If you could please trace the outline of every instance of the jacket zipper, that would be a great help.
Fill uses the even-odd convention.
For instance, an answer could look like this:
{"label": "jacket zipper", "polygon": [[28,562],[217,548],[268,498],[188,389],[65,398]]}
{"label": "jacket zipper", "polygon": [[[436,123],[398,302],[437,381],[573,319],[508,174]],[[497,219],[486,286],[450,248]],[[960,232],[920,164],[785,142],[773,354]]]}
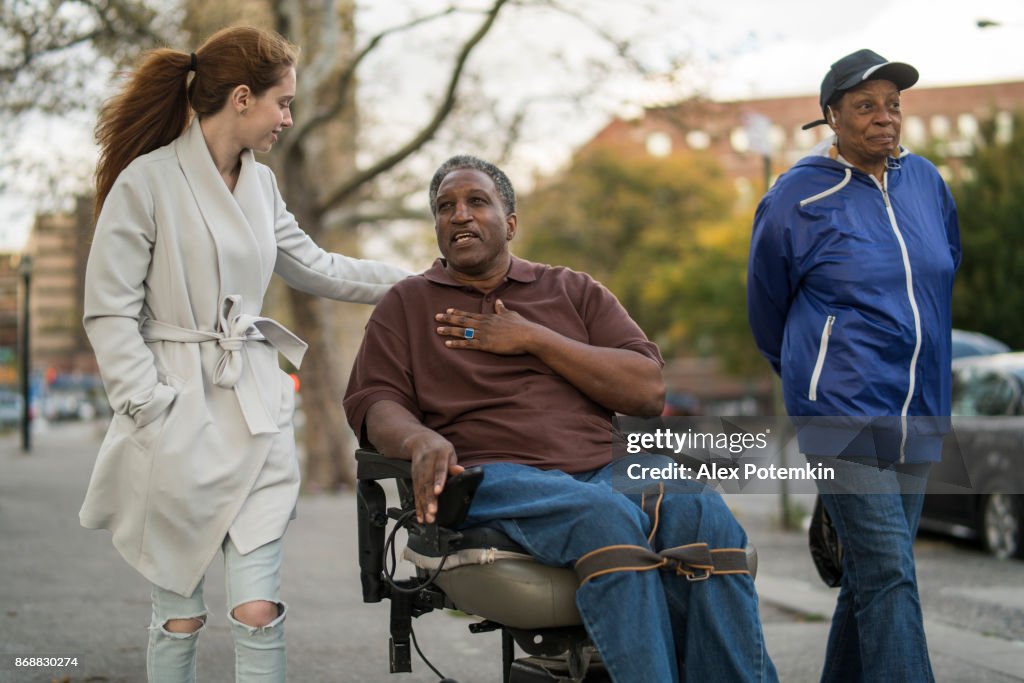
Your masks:
{"label": "jacket zipper", "polygon": [[913,278],[907,247],[897,223],[894,211],[889,198],[887,187],[888,173],[883,174],[883,183],[878,183],[877,179],[871,176],[882,192],[883,198],[891,226],[899,244],[904,265],[907,293],[914,319],[915,333],[915,346],[909,368],[909,378],[908,389],[901,412],[901,437],[899,459],[899,463],[905,463],[905,451],[907,436],[907,426],[909,407],[915,389],[916,379],[916,365],[921,345],[921,326],[920,313],[913,290]]}
{"label": "jacket zipper", "polygon": [[831,334],[833,325],[836,319],[834,315],[827,316],[827,318],[821,333],[817,358],[810,381],[808,396],[809,401],[817,401],[817,387],[827,353],[829,338]]}

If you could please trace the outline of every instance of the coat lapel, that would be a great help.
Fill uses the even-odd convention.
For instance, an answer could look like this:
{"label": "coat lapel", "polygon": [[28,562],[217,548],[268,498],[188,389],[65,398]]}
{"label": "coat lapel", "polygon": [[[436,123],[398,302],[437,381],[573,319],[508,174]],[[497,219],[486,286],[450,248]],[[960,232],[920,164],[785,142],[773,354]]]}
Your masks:
{"label": "coat lapel", "polygon": [[[260,313],[264,288],[263,265],[260,255],[261,249],[249,220],[216,169],[196,116],[187,132],[176,141],[175,150],[181,168],[216,247],[219,276],[218,302],[231,295],[240,295],[245,312],[255,314]],[[245,168],[255,164],[250,150],[243,153],[243,168],[239,178],[239,187],[244,179],[247,184],[258,184],[254,168]],[[251,194],[252,190],[242,187],[243,194]],[[253,211],[262,214],[257,206]]]}
{"label": "coat lapel", "polygon": [[274,220],[273,191],[261,185],[260,176],[252,150],[247,150],[243,153],[240,173],[234,193],[234,198],[247,220],[253,236],[259,247],[260,270],[259,274],[261,291],[266,290],[275,265],[277,252]]}

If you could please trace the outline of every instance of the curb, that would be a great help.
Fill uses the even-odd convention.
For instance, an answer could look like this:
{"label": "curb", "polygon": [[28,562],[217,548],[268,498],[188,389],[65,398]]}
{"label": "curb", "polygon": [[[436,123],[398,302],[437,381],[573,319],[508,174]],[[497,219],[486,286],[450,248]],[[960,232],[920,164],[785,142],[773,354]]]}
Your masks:
{"label": "curb", "polygon": [[[932,652],[943,652],[971,665],[1008,676],[1012,679],[1024,681],[1024,641],[1007,639],[994,635],[976,633],[938,620],[925,618],[924,622],[929,648]],[[779,609],[802,616],[808,620],[829,622],[834,609],[838,591],[816,587],[808,582],[789,578],[758,575],[756,583],[759,599]]]}

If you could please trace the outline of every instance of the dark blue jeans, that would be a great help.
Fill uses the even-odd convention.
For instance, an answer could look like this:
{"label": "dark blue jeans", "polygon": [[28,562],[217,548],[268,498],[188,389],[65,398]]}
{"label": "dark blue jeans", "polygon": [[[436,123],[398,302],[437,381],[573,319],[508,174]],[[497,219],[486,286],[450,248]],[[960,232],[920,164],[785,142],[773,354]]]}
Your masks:
{"label": "dark blue jeans", "polygon": [[832,622],[821,681],[828,683],[895,681],[913,683],[934,681],[926,643],[912,547],[920,518],[929,464],[899,465],[881,469],[874,465],[833,458],[807,455],[809,463],[835,468],[835,481],[817,481],[823,504],[832,520],[843,549],[843,577]]}
{"label": "dark blue jeans", "polygon": [[[576,602],[587,630],[616,683],[633,683],[777,681],[776,671],[765,649],[754,585],[750,575],[722,575],[695,582],[667,571],[624,571],[598,576],[577,590]],[[502,463],[482,466],[486,474],[473,502],[466,526],[485,525],[498,528],[545,564],[571,567],[579,557],[595,549],[614,544],[645,545],[653,523],[639,506],[641,495],[627,495],[612,488],[612,466],[573,476],[560,471],[545,471],[528,466]],[[696,483],[673,484],[675,492],[665,494],[653,546],[655,550],[704,541],[712,548],[745,548],[747,537],[718,494]]]}

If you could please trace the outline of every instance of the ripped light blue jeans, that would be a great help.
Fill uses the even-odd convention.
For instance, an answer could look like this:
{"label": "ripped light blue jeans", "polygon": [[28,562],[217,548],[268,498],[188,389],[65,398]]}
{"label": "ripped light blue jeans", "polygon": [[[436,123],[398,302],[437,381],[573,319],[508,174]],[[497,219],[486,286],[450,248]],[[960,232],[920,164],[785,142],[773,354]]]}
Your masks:
{"label": "ripped light blue jeans", "polygon": [[[228,613],[228,618],[235,643],[235,683],[283,683],[286,679],[286,663],[283,624],[288,607],[280,601],[280,574],[283,540],[279,539],[258,548],[246,555],[241,555],[228,536],[222,547],[224,556]],[[192,633],[175,633],[167,631],[164,625],[173,619],[198,619],[205,625],[207,609],[203,599],[203,579],[190,597],[184,597],[154,585],[152,593],[152,617],[147,655],[147,673],[149,683],[194,683],[196,679],[196,657],[197,641],[203,627]],[[231,615],[235,607],[251,601],[266,601],[277,603],[279,614],[270,624],[260,627],[249,626],[238,621]]]}

